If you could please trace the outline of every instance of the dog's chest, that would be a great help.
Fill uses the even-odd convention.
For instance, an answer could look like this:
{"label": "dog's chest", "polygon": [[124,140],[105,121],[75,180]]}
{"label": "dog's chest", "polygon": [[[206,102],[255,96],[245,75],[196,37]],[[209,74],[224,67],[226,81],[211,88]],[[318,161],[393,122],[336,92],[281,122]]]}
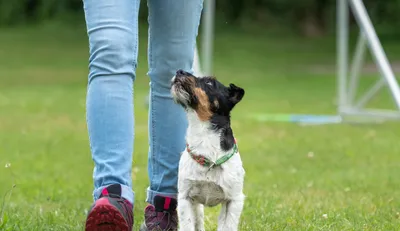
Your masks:
{"label": "dog's chest", "polygon": [[211,207],[219,204],[224,201],[225,201],[225,195],[224,191],[221,186],[218,185],[213,182],[201,181],[192,181],[190,185],[191,185],[191,187],[188,192],[188,197],[193,200],[197,202]]}
{"label": "dog's chest", "polygon": [[181,158],[179,170],[179,180],[178,184],[180,193],[184,193],[185,196],[199,203],[209,206],[215,206],[221,203],[229,200],[239,195],[241,195],[243,187],[244,169],[243,169],[239,154],[235,154],[231,159],[223,164],[208,171],[208,168],[201,165],[193,160],[187,152],[184,152]]}

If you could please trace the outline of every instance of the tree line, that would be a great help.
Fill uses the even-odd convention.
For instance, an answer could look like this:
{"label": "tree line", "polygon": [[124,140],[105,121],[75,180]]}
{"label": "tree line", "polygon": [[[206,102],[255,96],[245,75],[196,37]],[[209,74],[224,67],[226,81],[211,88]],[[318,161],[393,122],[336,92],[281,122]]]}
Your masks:
{"label": "tree line", "polygon": [[[292,29],[301,34],[307,36],[319,36],[335,28],[336,0],[215,0],[216,4],[216,8],[217,20],[229,22],[232,25],[244,23],[249,21],[266,25],[277,24]],[[83,17],[82,0],[0,0],[0,26],[12,26],[20,24],[38,23],[45,20],[50,20],[68,17]],[[400,0],[363,0],[371,17],[378,30],[390,31],[394,34],[400,25]],[[140,20],[146,21],[147,17],[147,11],[146,0],[141,0],[140,14]],[[352,22],[354,25],[354,18]]]}

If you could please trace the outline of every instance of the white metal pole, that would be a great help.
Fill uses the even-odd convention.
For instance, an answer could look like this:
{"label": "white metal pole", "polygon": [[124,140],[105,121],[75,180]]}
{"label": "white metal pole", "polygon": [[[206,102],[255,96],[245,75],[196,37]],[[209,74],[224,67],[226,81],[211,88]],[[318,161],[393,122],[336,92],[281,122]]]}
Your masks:
{"label": "white metal pole", "polygon": [[355,105],[355,107],[359,109],[362,107],[364,107],[367,102],[372,99],[374,95],[376,95],[379,90],[386,84],[385,79],[382,78],[376,82],[359,100]]}
{"label": "white metal pole", "polygon": [[349,22],[348,18],[349,9],[347,0],[337,0],[337,69],[338,93],[337,91],[338,97],[338,105],[339,115],[347,106],[347,84],[348,62],[348,22]]}
{"label": "white metal pole", "polygon": [[348,93],[348,102],[349,106],[352,106],[354,102],[359,81],[360,73],[361,68],[364,60],[366,48],[366,39],[364,34],[361,30],[359,36],[357,43],[354,56],[349,75],[350,80],[349,84]]}
{"label": "white metal pole", "polygon": [[396,105],[400,110],[400,89],[396,80],[393,72],[390,66],[387,58],[378,38],[367,13],[364,5],[361,0],[350,0],[351,5],[353,9],[353,11],[360,26],[363,30],[366,36],[369,43],[369,46],[372,52],[380,71],[382,75],[386,80],[391,90],[391,92],[396,103]]}
{"label": "white metal pole", "polygon": [[203,67],[203,71],[205,75],[212,75],[213,42],[214,36],[213,34],[214,30],[214,20],[215,4],[215,0],[204,0],[204,13],[203,32],[202,61]]}
{"label": "white metal pole", "polygon": [[193,68],[194,74],[198,77],[204,76],[203,75],[201,69],[201,68],[198,52],[197,46],[196,45],[194,56],[193,64]]}

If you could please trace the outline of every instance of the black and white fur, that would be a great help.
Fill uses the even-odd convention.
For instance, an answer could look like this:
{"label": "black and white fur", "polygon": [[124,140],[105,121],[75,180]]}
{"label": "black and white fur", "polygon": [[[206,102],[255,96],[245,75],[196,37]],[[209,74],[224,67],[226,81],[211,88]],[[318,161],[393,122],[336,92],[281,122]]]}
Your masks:
{"label": "black and white fur", "polygon": [[[245,173],[239,153],[235,155],[221,166],[209,169],[194,161],[185,149],[180,159],[178,181],[178,206],[179,230],[186,231],[204,231],[204,206],[214,206],[222,204],[218,222],[218,231],[238,231],[239,222],[244,203],[243,185]],[[180,104],[186,110],[188,121],[186,140],[192,152],[205,156],[214,162],[222,156],[231,152],[234,145],[234,138],[230,123],[230,112],[244,95],[244,90],[231,83],[228,88],[212,77],[196,77],[179,69],[172,81],[171,92],[176,103]]]}

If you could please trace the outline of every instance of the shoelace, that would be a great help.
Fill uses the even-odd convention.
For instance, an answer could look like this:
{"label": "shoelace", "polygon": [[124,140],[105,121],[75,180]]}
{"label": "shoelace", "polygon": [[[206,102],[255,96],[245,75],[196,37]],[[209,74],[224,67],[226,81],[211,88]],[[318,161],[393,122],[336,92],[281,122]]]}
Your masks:
{"label": "shoelace", "polygon": [[118,203],[122,205],[123,211],[124,212],[126,216],[125,216],[129,225],[133,225],[133,216],[131,216],[132,212],[130,209],[131,207],[129,202],[125,199],[118,195],[110,193],[108,196],[108,197],[116,199]]}
{"label": "shoelace", "polygon": [[125,214],[126,214],[126,218],[129,225],[132,225],[133,223],[133,217],[131,216],[132,212],[133,211],[130,211],[131,206],[130,205],[128,201],[122,198],[117,198],[117,202],[121,204]]}
{"label": "shoelace", "polygon": [[[154,211],[153,216],[153,217],[157,218],[156,220],[157,221],[153,223],[157,226],[159,226],[160,225],[162,220],[163,220],[166,215],[168,216],[168,222],[166,226],[168,228],[169,228],[170,222],[170,217],[171,217],[169,212],[167,211],[159,212]],[[163,213],[163,216],[162,217],[158,219],[158,214],[159,213]]]}

